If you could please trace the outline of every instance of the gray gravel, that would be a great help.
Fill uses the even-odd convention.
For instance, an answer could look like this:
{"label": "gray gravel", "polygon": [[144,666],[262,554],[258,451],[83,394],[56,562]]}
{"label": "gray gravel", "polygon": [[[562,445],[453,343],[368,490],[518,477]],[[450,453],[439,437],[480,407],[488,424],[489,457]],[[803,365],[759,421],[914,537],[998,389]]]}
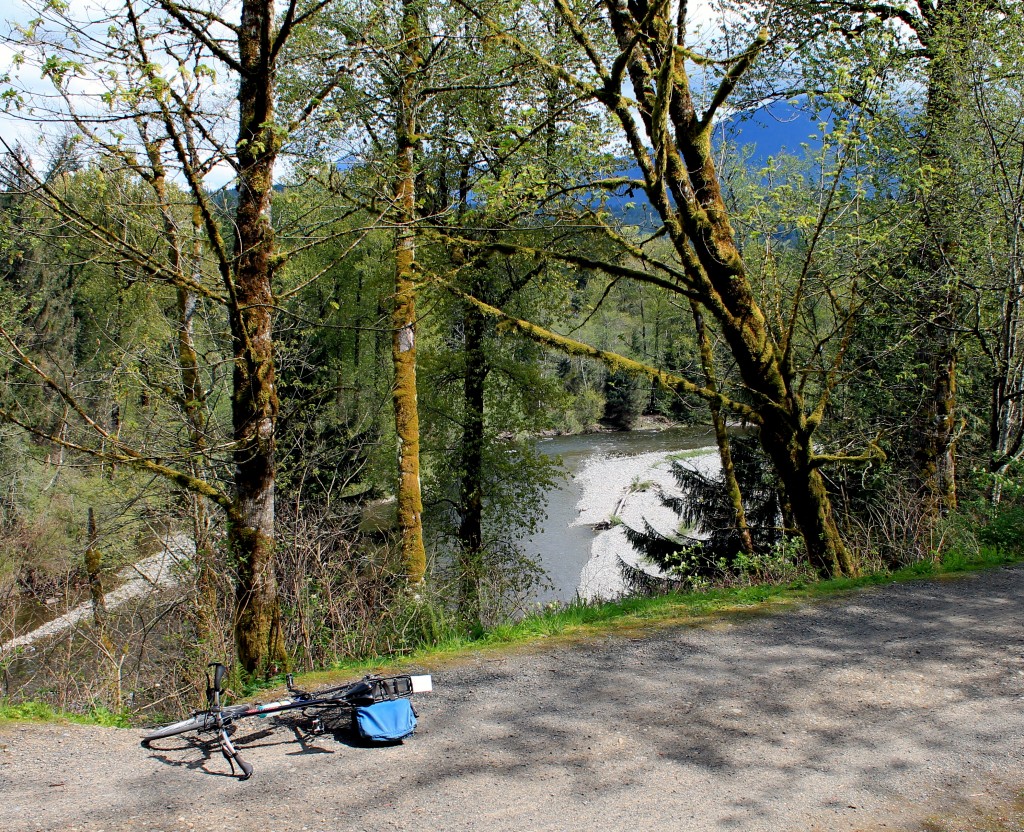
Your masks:
{"label": "gray gravel", "polygon": [[166,740],[160,752],[138,747],[141,732],[67,726],[16,726],[0,729],[0,829],[7,830],[315,830],[691,830],[773,830],[918,829],[924,817],[970,803],[999,802],[1024,783],[1024,615],[1024,569],[1013,567],[950,580],[888,586],[773,614],[720,619],[710,624],[497,655],[481,654],[454,668],[434,668],[435,693],[418,697],[421,730],[402,746],[367,750],[325,737],[305,748],[287,728],[268,721],[240,729],[237,739],[257,773],[247,784],[229,778],[224,760],[177,740]]}

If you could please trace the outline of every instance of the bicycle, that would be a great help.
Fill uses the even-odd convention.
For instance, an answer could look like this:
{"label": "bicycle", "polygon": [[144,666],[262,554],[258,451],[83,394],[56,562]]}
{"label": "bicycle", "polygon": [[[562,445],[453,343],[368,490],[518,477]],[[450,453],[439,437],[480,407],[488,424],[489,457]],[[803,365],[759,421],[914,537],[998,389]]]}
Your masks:
{"label": "bicycle", "polygon": [[[221,752],[231,767],[231,775],[235,776],[235,763],[241,768],[240,780],[245,781],[253,775],[253,767],[239,755],[229,736],[228,729],[240,720],[253,717],[264,717],[290,711],[298,711],[310,720],[310,734],[324,733],[323,719],[329,712],[350,713],[354,727],[358,722],[361,735],[368,738],[364,724],[379,727],[380,735],[371,738],[380,741],[397,741],[412,733],[416,723],[415,713],[407,701],[413,694],[431,692],[433,679],[428,675],[366,676],[360,681],[315,692],[304,691],[294,687],[292,674],[287,674],[287,688],[293,698],[262,704],[258,703],[223,706],[221,702],[227,670],[223,664],[209,663],[207,671],[207,709],[195,712],[191,717],[159,728],[146,735],[141,742],[142,747],[150,749],[153,741],[193,732],[199,735],[214,734]],[[395,708],[396,714],[374,714],[372,707],[386,702],[405,703],[405,708]],[[209,668],[213,668],[212,680]]]}

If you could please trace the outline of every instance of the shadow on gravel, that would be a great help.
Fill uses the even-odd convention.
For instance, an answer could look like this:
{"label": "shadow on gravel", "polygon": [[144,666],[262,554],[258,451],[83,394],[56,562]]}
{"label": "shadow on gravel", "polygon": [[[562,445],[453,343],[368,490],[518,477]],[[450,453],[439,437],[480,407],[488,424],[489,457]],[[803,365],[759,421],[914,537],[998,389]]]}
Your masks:
{"label": "shadow on gravel", "polygon": [[[270,796],[296,790],[302,802],[336,818],[335,829],[375,828],[397,818],[445,818],[444,829],[579,829],[599,823],[607,830],[670,822],[670,829],[807,829],[802,819],[832,813],[837,820],[819,828],[858,828],[845,821],[855,809],[918,805],[925,793],[1022,767],[1024,671],[1024,570],[1006,570],[944,582],[893,585],[774,614],[724,619],[708,627],[661,630],[643,638],[612,638],[482,660],[480,664],[436,673],[434,694],[417,699],[421,731],[405,748],[362,750],[345,731],[307,741],[287,727],[234,736],[241,753],[281,745],[289,756],[334,754],[309,761],[298,774],[282,770],[274,753],[262,755],[254,780],[219,796],[227,811],[241,810],[257,789]],[[224,774],[224,760],[198,748],[199,760],[156,756],[169,765]],[[184,783],[180,794],[165,796],[175,811],[187,800]]]}
{"label": "shadow on gravel", "polygon": [[[442,701],[425,716],[434,753],[429,766],[401,784],[401,790],[457,790],[481,777],[517,794],[523,782],[548,783],[552,796],[584,796],[610,805],[643,792],[700,789],[711,795],[724,829],[766,816],[797,792],[807,793],[820,808],[854,809],[854,801],[900,797],[900,776],[927,768],[955,780],[962,748],[988,749],[995,765],[1007,753],[1018,763],[1024,723],[1014,701],[1022,696],[1024,623],[1016,590],[975,597],[970,576],[955,582],[895,585],[795,610],[718,625],[713,632],[684,628],[660,632],[643,639],[610,639],[541,655],[516,657],[486,670],[464,669],[437,680]],[[375,789],[372,798],[345,809],[370,811],[383,794]],[[397,801],[403,793],[383,791]]]}

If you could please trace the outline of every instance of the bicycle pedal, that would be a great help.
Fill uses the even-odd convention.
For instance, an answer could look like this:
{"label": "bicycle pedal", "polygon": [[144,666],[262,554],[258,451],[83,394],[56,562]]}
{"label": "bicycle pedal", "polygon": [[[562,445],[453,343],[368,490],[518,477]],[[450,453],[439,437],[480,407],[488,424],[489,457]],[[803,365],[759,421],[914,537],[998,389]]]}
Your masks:
{"label": "bicycle pedal", "polygon": [[311,724],[310,729],[311,734],[315,735],[319,735],[325,733],[325,728],[322,721],[318,716],[312,720]]}

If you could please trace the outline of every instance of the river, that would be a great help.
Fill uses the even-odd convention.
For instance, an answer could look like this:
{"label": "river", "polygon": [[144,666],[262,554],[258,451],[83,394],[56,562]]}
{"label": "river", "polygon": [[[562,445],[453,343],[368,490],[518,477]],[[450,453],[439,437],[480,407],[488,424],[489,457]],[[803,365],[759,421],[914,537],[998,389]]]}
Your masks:
{"label": "river", "polygon": [[[675,486],[670,470],[671,460],[681,458],[711,474],[719,469],[711,428],[672,428],[663,430],[598,433],[539,439],[538,449],[546,455],[561,457],[566,476],[547,496],[547,517],[540,532],[525,541],[525,553],[538,558],[552,584],[535,595],[539,603],[571,601],[578,596],[587,599],[615,597],[623,592],[618,558],[643,568],[620,527],[605,527],[613,516],[638,529],[646,520],[665,532],[673,532],[679,518],[659,504],[659,489],[671,492]],[[52,618],[58,607],[15,607],[23,618],[0,622],[5,637],[15,622],[19,632]],[[75,609],[42,626],[38,634],[49,634],[91,613],[90,604],[69,605]],[[13,646],[36,638],[32,634],[9,643]],[[166,571],[165,560],[150,558],[159,568]],[[132,574],[125,574],[126,587],[135,585]],[[167,542],[161,556],[173,549]],[[107,605],[118,603],[112,598]]]}
{"label": "river", "polygon": [[617,557],[636,564],[636,556],[620,528],[594,529],[594,524],[604,524],[614,516],[637,528],[645,520],[670,533],[677,519],[661,505],[657,495],[658,487],[671,491],[675,486],[669,470],[671,459],[682,458],[712,474],[718,467],[711,428],[672,428],[664,430],[588,434],[541,439],[537,448],[548,456],[561,456],[567,477],[548,494],[547,518],[541,531],[526,542],[526,552],[538,556],[553,586],[537,594],[539,602],[569,601],[578,596],[586,599],[614,597],[622,592]]}

